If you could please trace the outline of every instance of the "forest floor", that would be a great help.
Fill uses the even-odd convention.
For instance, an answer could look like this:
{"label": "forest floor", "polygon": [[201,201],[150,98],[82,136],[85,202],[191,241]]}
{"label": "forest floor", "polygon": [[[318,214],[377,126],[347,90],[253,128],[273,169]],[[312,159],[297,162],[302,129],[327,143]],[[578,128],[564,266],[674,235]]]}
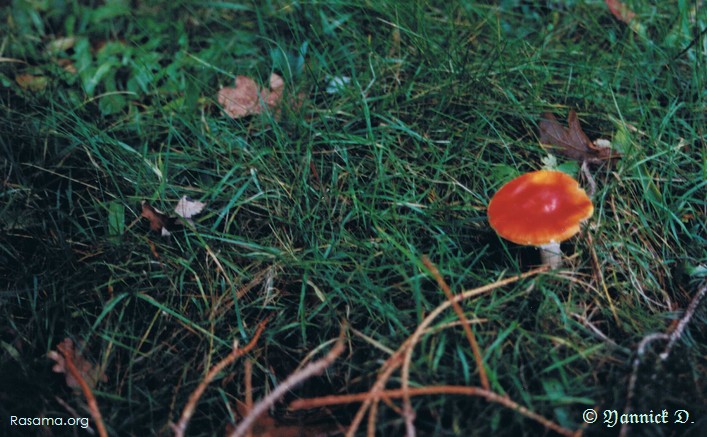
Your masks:
{"label": "forest floor", "polygon": [[[87,426],[110,435],[240,435],[244,419],[254,421],[253,435],[507,436],[564,435],[705,435],[707,427],[707,285],[707,18],[703,2],[594,1],[397,2],[243,2],[131,1],[81,2],[19,1],[0,7],[0,176],[0,434],[84,435],[81,426],[33,425],[32,418],[91,418]],[[570,174],[592,197],[594,212],[578,234],[561,245],[566,259],[558,270],[541,267],[537,249],[501,239],[488,224],[487,205],[496,191],[515,176],[548,167]],[[540,142],[548,112],[558,120],[551,127],[567,138]],[[571,130],[565,130],[572,110],[577,114]]]}

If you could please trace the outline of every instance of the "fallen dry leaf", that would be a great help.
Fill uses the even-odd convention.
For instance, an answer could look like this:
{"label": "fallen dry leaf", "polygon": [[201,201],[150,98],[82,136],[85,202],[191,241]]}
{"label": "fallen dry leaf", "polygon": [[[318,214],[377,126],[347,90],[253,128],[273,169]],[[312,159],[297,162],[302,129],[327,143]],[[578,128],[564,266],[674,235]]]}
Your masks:
{"label": "fallen dry leaf", "polygon": [[48,83],[48,78],[44,76],[37,76],[29,74],[20,74],[15,76],[15,81],[23,90],[28,91],[36,92],[43,91],[47,87]]}
{"label": "fallen dry leaf", "polygon": [[620,155],[612,152],[610,148],[602,147],[598,147],[586,136],[581,127],[575,111],[571,109],[568,116],[568,128],[561,125],[552,113],[544,113],[539,124],[539,141],[543,144],[549,145],[555,148],[558,153],[570,158],[581,162],[586,161],[590,163],[598,163],[610,159],[619,157]]}
{"label": "fallen dry leaf", "polygon": [[235,81],[237,87],[226,87],[220,90],[218,94],[218,102],[221,104],[228,115],[233,118],[240,118],[252,114],[260,113],[262,110],[259,100],[259,89],[254,80],[246,76],[238,76]]}
{"label": "fallen dry leaf", "polygon": [[192,199],[187,196],[183,196],[179,201],[175,209],[175,213],[193,225],[192,217],[199,214],[203,210],[206,205],[205,203],[198,201]]}
{"label": "fallen dry leaf", "polygon": [[273,73],[270,77],[269,89],[260,88],[253,79],[246,76],[237,76],[235,83],[235,88],[231,87],[227,87],[220,90],[218,94],[218,102],[222,105],[229,116],[233,118],[240,118],[248,115],[261,113],[268,107],[273,108],[277,106],[282,96],[284,85],[284,80],[278,75]]}
{"label": "fallen dry leaf", "polygon": [[[65,338],[61,344],[57,346],[57,350],[63,349],[64,353],[71,354],[71,358],[81,376],[90,388],[94,388],[99,381],[103,382],[107,381],[107,377],[95,366],[74,349],[73,341],[69,338]],[[76,389],[80,388],[80,384],[71,374],[66,367],[66,360],[62,353],[52,350],[46,355],[57,363],[51,369],[57,373],[64,373],[67,386]]]}
{"label": "fallen dry leaf", "polygon": [[[282,77],[274,73],[270,75],[269,84],[269,88],[260,88],[255,81],[249,77],[245,76],[236,76],[235,87],[226,87],[221,89],[218,94],[218,102],[224,109],[229,116],[235,119],[264,112],[269,108],[274,110],[277,117],[279,114],[279,108],[282,104],[285,83]],[[299,94],[288,102],[289,106],[295,109],[300,107],[304,98],[304,94]]]}
{"label": "fallen dry leaf", "polygon": [[142,201],[142,210],[141,217],[147,218],[150,222],[150,229],[156,232],[160,232],[162,236],[169,236],[170,232],[167,228],[167,226],[172,224],[174,221],[165,214],[152,206],[146,201]]}
{"label": "fallen dry leaf", "polygon": [[68,73],[73,75],[77,74],[78,70],[70,59],[63,59],[63,58],[56,61],[57,65],[61,67],[62,69]]}
{"label": "fallen dry leaf", "polygon": [[[179,219],[171,217],[159,210],[153,207],[146,201],[141,202],[142,208],[141,217],[147,218],[150,223],[150,230],[158,232],[163,236],[169,236],[174,228],[182,223]],[[192,217],[198,215],[204,208],[207,204],[192,199],[187,196],[183,196],[179,201],[175,209],[175,213],[180,217],[193,225]]]}
{"label": "fallen dry leaf", "polygon": [[611,13],[619,20],[623,22],[628,24],[635,17],[635,13],[628,8],[625,4],[618,0],[604,0]]}
{"label": "fallen dry leaf", "polygon": [[282,98],[284,89],[284,81],[282,77],[276,74],[271,74],[269,81],[270,91],[266,90],[262,90],[261,93],[264,97],[269,107],[276,107],[280,102]]}
{"label": "fallen dry leaf", "polygon": [[59,37],[48,42],[45,47],[45,52],[49,54],[55,54],[60,52],[64,52],[74,47],[76,42],[76,37]]}

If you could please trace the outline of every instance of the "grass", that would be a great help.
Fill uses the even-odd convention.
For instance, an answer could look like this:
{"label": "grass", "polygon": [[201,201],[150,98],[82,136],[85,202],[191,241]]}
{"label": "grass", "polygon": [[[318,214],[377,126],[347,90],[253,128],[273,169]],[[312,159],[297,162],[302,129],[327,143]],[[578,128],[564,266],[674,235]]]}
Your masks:
{"label": "grass", "polygon": [[[665,343],[650,343],[633,371],[639,342],[651,333],[671,332],[697,292],[707,267],[706,20],[698,1],[658,2],[628,1],[641,27],[636,30],[615,19],[601,1],[502,2],[267,2],[263,4],[216,2],[17,2],[4,7],[0,51],[0,147],[3,187],[0,204],[0,333],[3,431],[24,436],[40,428],[6,428],[9,417],[54,417],[87,416],[82,397],[68,388],[46,355],[67,336],[75,340],[109,378],[94,390],[110,435],[166,435],[209,368],[228,355],[234,340],[246,345],[260,320],[271,317],[259,343],[248,355],[253,362],[253,397],[262,398],[307,360],[324,355],[344,320],[350,327],[346,351],[326,372],[291,392],[285,399],[369,391],[383,362],[445,298],[420,260],[427,254],[456,293],[527,271],[540,260],[536,251],[500,239],[488,226],[485,209],[492,194],[511,177],[540,167],[548,152],[536,141],[539,114],[549,110],[562,119],[575,108],[589,137],[610,139],[623,158],[591,169],[597,184],[594,215],[584,232],[564,245],[571,258],[564,270],[531,277],[462,303],[481,348],[492,390],[567,428],[580,429],[585,408],[625,410],[631,373],[637,378],[631,406],[638,412],[685,409],[691,416],[688,424],[633,426],[634,435],[698,435],[705,430],[706,312],[702,303],[667,361],[657,358]],[[544,429],[518,412],[473,396],[437,395],[412,398],[419,435],[540,435]],[[458,318],[447,310],[412,355],[409,386],[480,385],[474,356],[459,326],[441,329]],[[264,84],[272,71],[285,77],[287,95],[306,94],[302,107],[233,120],[225,116],[215,99],[220,86],[231,86],[236,75],[249,75]],[[235,420],[235,400],[244,401],[243,363],[238,360],[207,388],[189,425],[188,435],[219,435]],[[169,213],[184,194],[208,203],[194,224],[161,238],[140,216],[142,199]],[[290,412],[280,402],[270,414],[280,423],[350,423],[358,407],[350,404],[323,411]],[[399,414],[382,404],[377,417],[378,435],[402,435],[406,429]],[[325,91],[331,78],[351,77],[335,94]],[[600,420],[586,434],[619,433]],[[579,177],[578,164],[558,158],[560,167]],[[401,387],[396,373],[387,388]]]}

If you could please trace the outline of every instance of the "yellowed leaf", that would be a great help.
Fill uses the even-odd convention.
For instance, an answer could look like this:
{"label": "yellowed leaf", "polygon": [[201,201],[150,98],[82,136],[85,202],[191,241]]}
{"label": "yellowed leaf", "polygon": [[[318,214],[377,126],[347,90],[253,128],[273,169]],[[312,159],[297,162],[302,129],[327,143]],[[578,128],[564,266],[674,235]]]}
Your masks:
{"label": "yellowed leaf", "polygon": [[74,47],[76,41],[76,37],[62,37],[54,39],[48,42],[45,48],[45,51],[50,54],[54,54],[68,50]]}
{"label": "yellowed leaf", "polygon": [[29,74],[20,74],[15,76],[15,80],[18,85],[24,90],[28,90],[33,92],[37,92],[42,91],[47,87],[48,83],[48,78],[44,76],[37,76]]}

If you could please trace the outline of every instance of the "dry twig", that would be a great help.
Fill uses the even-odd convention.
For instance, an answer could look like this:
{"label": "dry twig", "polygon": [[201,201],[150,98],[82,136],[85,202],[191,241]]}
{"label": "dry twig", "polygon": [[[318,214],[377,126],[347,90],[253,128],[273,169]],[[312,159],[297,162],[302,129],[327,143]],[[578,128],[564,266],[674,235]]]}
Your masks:
{"label": "dry twig", "polygon": [[454,297],[448,284],[445,282],[437,268],[427,256],[423,256],[422,261],[435,278],[439,286],[442,290],[447,298],[452,304],[454,310],[462,324],[466,337],[470,344],[478,368],[481,385],[485,390],[489,390],[490,387],[484,366],[481,352],[477,340],[463,311],[459,303],[453,300]]}
{"label": "dry twig", "polygon": [[287,392],[307,379],[324,371],[344,350],[344,340],[345,328],[342,324],[342,329],[334,347],[328,352],[326,356],[319,360],[311,363],[300,370],[292,374],[270,393],[254,405],[247,415],[229,435],[229,437],[241,437],[245,435],[258,418],[264,413],[279,399]]}
{"label": "dry twig", "polygon": [[[691,319],[697,307],[707,292],[707,281],[702,283],[697,292],[691,301],[676,328],[671,334],[661,333],[653,333],[646,336],[642,339],[638,346],[636,354],[632,364],[632,372],[629,378],[626,403],[624,410],[624,414],[630,414],[633,409],[632,403],[635,393],[635,388],[638,377],[638,370],[648,345],[654,341],[661,340],[667,340],[667,344],[663,352],[659,355],[662,361],[668,358],[674,344],[680,339],[685,328]],[[624,423],[621,428],[619,436],[624,437],[628,434],[630,424]]]}
{"label": "dry twig", "polygon": [[[452,395],[463,395],[484,397],[487,401],[500,404],[519,413],[564,436],[571,436],[576,437],[581,435],[581,430],[573,431],[562,427],[506,397],[480,387],[460,386],[442,385],[444,386],[431,386],[410,388],[408,392],[410,396],[433,395],[445,394]],[[307,409],[365,401],[368,397],[368,392],[355,394],[326,396],[317,398],[295,400],[288,407],[293,410]],[[379,396],[386,399],[401,398],[405,395],[402,389],[379,391]]]}
{"label": "dry twig", "polygon": [[[669,338],[668,334],[660,333],[652,333],[643,338],[639,344],[636,355],[633,361],[632,370],[628,385],[626,405],[623,412],[627,414],[631,412],[633,408],[632,403],[635,391],[635,387],[637,380],[639,367],[647,346],[654,341],[659,340],[665,340]],[[627,435],[628,429],[627,423],[622,425],[619,436],[624,437]]]}
{"label": "dry twig", "polygon": [[240,349],[235,341],[232,352],[213,367],[207,374],[190,396],[178,423],[172,425],[175,437],[183,437],[189,422],[193,414],[198,401],[203,394],[207,387],[220,371],[232,363],[238,358],[246,354],[254,348],[268,321],[267,317],[258,326],[250,342],[244,348]]}
{"label": "dry twig", "polygon": [[665,349],[660,355],[662,360],[666,360],[668,357],[675,343],[680,339],[685,328],[691,319],[697,307],[707,292],[707,281],[702,283],[697,292],[688,306],[683,316],[674,331],[670,335],[670,337]]}
{"label": "dry twig", "polygon": [[[444,280],[436,266],[431,261],[427,256],[422,256],[422,262],[435,278],[439,286],[452,306],[457,316],[462,323],[468,341],[469,341],[479,372],[482,387],[486,390],[489,390],[489,384],[485,370],[479,346],[475,336],[461,307],[458,302],[454,301],[454,297],[449,286]],[[407,437],[415,437],[416,432],[414,426],[414,421],[415,415],[411,404],[409,392],[409,375],[412,353],[414,349],[414,345],[422,334],[417,332],[413,336],[413,344],[405,350],[401,381],[403,397],[403,416],[406,427],[406,433]]]}
{"label": "dry twig", "polygon": [[[246,412],[250,412],[253,406],[252,385],[252,361],[246,360],[244,365],[245,395],[245,408]],[[252,433],[250,430],[246,433],[246,437],[252,437]]]}
{"label": "dry twig", "polygon": [[423,321],[414,332],[382,366],[381,372],[373,386],[367,393],[347,432],[346,437],[354,436],[365,414],[370,408],[368,426],[368,436],[375,436],[375,420],[378,403],[382,396],[386,383],[395,370],[403,364],[405,355],[416,343],[426,331],[427,327],[437,317],[454,303],[468,299],[531,276],[547,271],[549,266],[544,266],[519,275],[494,282],[456,295],[450,300],[445,301],[432,311]]}
{"label": "dry twig", "polygon": [[[373,388],[369,391],[369,395],[358,412],[348,430],[346,437],[353,437],[358,426],[357,419],[360,421],[365,414],[367,405],[370,405],[370,409],[367,427],[367,437],[375,437],[376,420],[379,402],[380,398],[379,393],[384,390],[385,385],[392,374],[402,363],[403,356],[401,351],[390,357],[384,366],[384,371],[378,378]],[[375,393],[375,396],[371,396],[371,392]]]}
{"label": "dry twig", "polygon": [[68,345],[72,343],[61,342],[57,347],[57,350],[64,356],[66,368],[73,377],[78,383],[87,401],[90,413],[95,422],[98,433],[100,437],[107,437],[108,435],[96,400],[91,389],[77,368],[74,362],[74,354],[73,349]]}

